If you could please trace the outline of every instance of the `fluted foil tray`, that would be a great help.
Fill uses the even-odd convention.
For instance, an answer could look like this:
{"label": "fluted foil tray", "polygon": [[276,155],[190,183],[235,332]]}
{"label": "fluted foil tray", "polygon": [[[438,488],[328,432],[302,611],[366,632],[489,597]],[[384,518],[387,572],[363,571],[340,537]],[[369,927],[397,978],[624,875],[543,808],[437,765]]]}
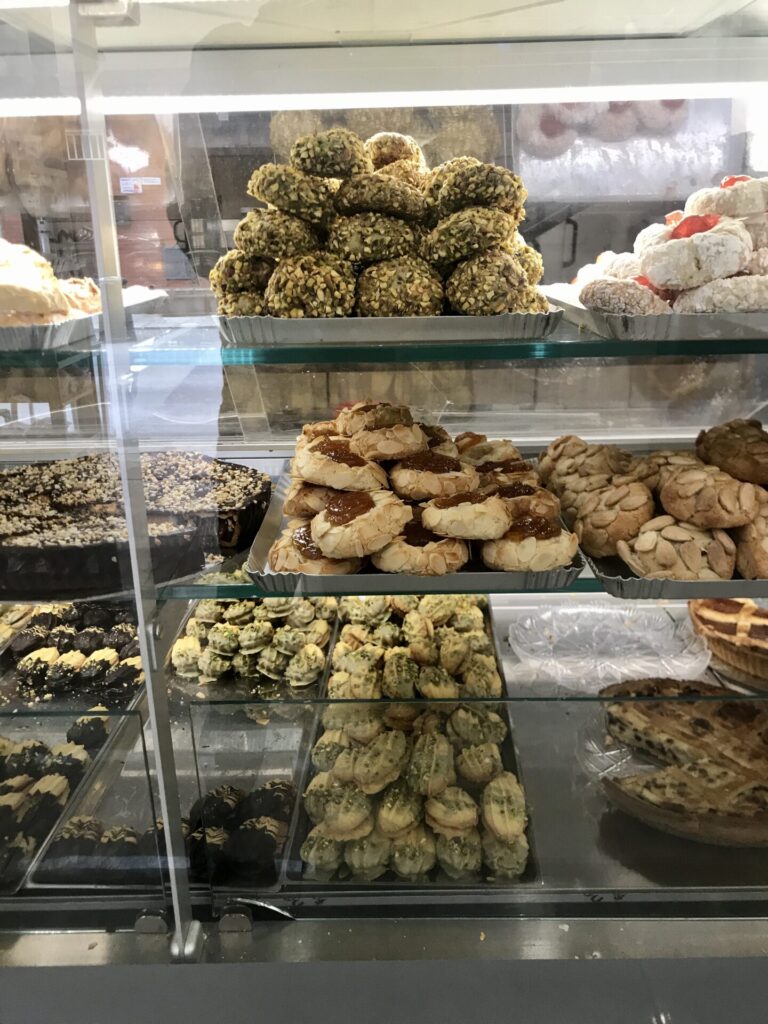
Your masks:
{"label": "fluted foil tray", "polygon": [[57,324],[44,324],[28,326],[16,326],[0,327],[0,351],[25,351],[30,350],[41,351],[54,350],[75,342],[84,341],[95,336],[97,332],[100,314],[69,319]]}
{"label": "fluted foil tray", "polygon": [[639,342],[717,340],[740,340],[752,338],[764,338],[768,332],[768,312],[702,314],[627,315],[606,313],[585,308],[578,299],[580,287],[568,284],[554,284],[541,289],[550,301],[558,304],[568,321],[608,339]]}
{"label": "fluted foil tray", "polygon": [[502,314],[494,316],[459,316],[289,319],[266,316],[219,318],[220,335],[225,346],[342,343],[346,344],[434,342],[441,343],[459,343],[475,340],[521,340],[545,338],[555,330],[562,316],[562,309],[556,308],[547,313],[527,314]]}
{"label": "fluted foil tray", "polygon": [[605,558],[595,558],[584,555],[587,561],[606,592],[615,597],[630,599],[682,599],[687,600],[697,598],[765,598],[768,580],[745,580],[738,576],[730,580],[713,581],[709,580],[689,581],[666,579],[648,579],[634,576],[624,562],[617,557]]}
{"label": "fluted foil tray", "polygon": [[457,592],[494,593],[555,591],[568,588],[584,569],[584,561],[578,551],[571,565],[541,572],[503,572],[486,569],[477,555],[460,572],[433,577],[379,572],[374,569],[351,575],[315,575],[300,573],[274,573],[268,565],[268,550],[283,530],[286,520],[282,510],[285,497],[290,484],[289,461],[286,462],[267,514],[252,545],[245,568],[260,590],[268,594],[291,596],[304,593],[315,595],[432,593]]}

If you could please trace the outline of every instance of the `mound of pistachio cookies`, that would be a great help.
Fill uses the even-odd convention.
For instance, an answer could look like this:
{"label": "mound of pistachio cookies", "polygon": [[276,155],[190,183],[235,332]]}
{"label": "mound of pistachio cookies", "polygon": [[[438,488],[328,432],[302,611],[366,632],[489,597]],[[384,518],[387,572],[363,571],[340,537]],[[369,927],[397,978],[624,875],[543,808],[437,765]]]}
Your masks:
{"label": "mound of pistachio cookies", "polygon": [[254,170],[246,191],[266,206],[250,210],[234,231],[235,248],[222,256],[210,273],[210,284],[218,299],[218,312],[227,317],[268,315],[285,318],[436,316],[446,313],[480,316],[508,313],[546,313],[550,307],[536,286],[543,276],[542,256],[519,235],[527,192],[520,177],[509,169],[462,155],[430,169],[415,138],[395,132],[379,132],[365,141],[349,128],[336,127],[299,136],[291,147],[288,164],[267,163]]}
{"label": "mound of pistachio cookies", "polygon": [[495,571],[544,571],[570,565],[577,549],[576,535],[561,527],[559,500],[541,485],[538,473],[510,440],[490,440],[484,435],[464,432],[453,439],[444,428],[415,421],[408,407],[367,400],[342,409],[335,420],[307,424],[297,440],[292,479],[284,501],[285,527],[268,552],[269,566],[274,572],[337,575],[357,573],[369,563],[378,571],[440,577],[461,570],[474,555],[475,562]]}
{"label": "mound of pistachio cookies", "polygon": [[411,880],[459,879],[476,877],[516,879],[524,872],[528,857],[526,798],[513,772],[506,771],[502,749],[509,727],[494,705],[469,698],[501,698],[503,687],[483,609],[487,599],[470,595],[348,597],[339,602],[339,617],[344,624],[332,654],[333,671],[328,686],[329,703],[322,714],[321,731],[310,754],[314,773],[303,794],[303,807],[310,824],[300,852],[308,873],[321,879],[344,878],[370,882],[386,875]]}

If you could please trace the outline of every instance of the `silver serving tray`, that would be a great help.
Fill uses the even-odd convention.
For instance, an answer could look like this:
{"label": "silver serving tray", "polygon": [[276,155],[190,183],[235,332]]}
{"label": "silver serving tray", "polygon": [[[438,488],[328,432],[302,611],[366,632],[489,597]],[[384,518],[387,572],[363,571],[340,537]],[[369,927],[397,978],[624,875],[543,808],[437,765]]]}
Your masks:
{"label": "silver serving tray", "polygon": [[606,313],[585,308],[578,300],[579,287],[567,284],[557,284],[541,288],[551,302],[556,302],[562,309],[568,321],[608,339],[644,342],[675,341],[764,339],[768,331],[768,312],[701,314],[627,315]]}
{"label": "silver serving tray", "polygon": [[336,343],[355,344],[377,343],[448,342],[460,343],[475,340],[521,340],[543,338],[554,332],[562,316],[562,310],[556,308],[548,313],[528,314],[502,314],[494,316],[463,316],[287,319],[268,316],[240,317],[218,317],[222,341],[226,346]]}
{"label": "silver serving tray", "polygon": [[305,593],[314,595],[436,593],[465,592],[484,593],[556,591],[568,588],[584,569],[584,561],[578,551],[571,565],[541,572],[501,572],[485,569],[476,557],[460,572],[434,577],[366,571],[353,575],[314,575],[302,573],[275,573],[269,568],[268,555],[270,548],[282,531],[287,520],[282,511],[285,497],[290,484],[289,462],[286,461],[266,516],[253,543],[245,568],[260,590],[268,594],[293,596]]}
{"label": "silver serving tray", "polygon": [[687,600],[697,598],[764,598],[768,590],[768,580],[745,580],[739,577],[728,580],[713,581],[709,580],[691,581],[668,579],[650,579],[633,576],[629,568],[618,557],[608,558],[595,558],[585,555],[586,560],[606,592],[615,597],[630,599],[678,599]]}

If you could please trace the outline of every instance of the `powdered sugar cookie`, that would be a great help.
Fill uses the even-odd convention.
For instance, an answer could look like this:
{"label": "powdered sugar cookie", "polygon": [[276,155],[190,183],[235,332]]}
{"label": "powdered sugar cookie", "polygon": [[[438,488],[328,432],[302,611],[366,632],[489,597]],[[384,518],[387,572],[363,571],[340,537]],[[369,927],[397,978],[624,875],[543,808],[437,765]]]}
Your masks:
{"label": "powdered sugar cookie", "polygon": [[668,240],[645,249],[641,256],[641,272],[656,288],[675,290],[691,289],[711,281],[738,273],[747,267],[752,253],[752,242],[748,232],[740,221],[714,214],[687,216],[674,226]]}
{"label": "powdered sugar cookie", "polygon": [[628,315],[651,315],[671,313],[671,306],[653,290],[640,280],[612,278],[608,277],[591,281],[580,291],[579,300],[588,309],[594,309],[608,313]]}
{"label": "powdered sugar cookie", "polygon": [[735,218],[763,214],[768,210],[768,177],[756,179],[746,175],[730,175],[723,178],[719,187],[701,189],[691,194],[685,202],[685,215],[713,213]]}
{"label": "powdered sugar cookie", "polygon": [[517,117],[516,126],[517,136],[527,152],[544,159],[551,159],[564,153],[572,146],[577,137],[577,132],[562,121],[544,106],[534,104],[522,108]]}
{"label": "powdered sugar cookie", "polygon": [[768,276],[764,275],[734,277],[712,281],[682,293],[676,298],[673,308],[676,313],[755,312],[768,310]]}
{"label": "powdered sugar cookie", "polygon": [[657,134],[667,134],[678,130],[685,122],[687,118],[687,101],[683,99],[674,99],[670,100],[650,101],[640,101],[635,104],[635,108],[640,121],[645,128]]}
{"label": "powdered sugar cookie", "polygon": [[603,102],[590,103],[586,102],[575,103],[548,104],[545,109],[564,125],[571,127],[575,127],[591,125],[598,117],[608,111],[609,107],[616,105]]}
{"label": "powdered sugar cookie", "polygon": [[647,249],[669,240],[674,225],[653,223],[640,231],[636,237],[633,247],[634,253],[639,256]]}
{"label": "powdered sugar cookie", "polygon": [[768,247],[754,249],[749,263],[746,269],[747,274],[753,276],[768,276]]}
{"label": "powdered sugar cookie", "polygon": [[639,121],[632,102],[612,102],[608,104],[608,108],[597,115],[592,122],[590,132],[595,138],[605,142],[620,142],[625,141],[635,135],[639,127]]}

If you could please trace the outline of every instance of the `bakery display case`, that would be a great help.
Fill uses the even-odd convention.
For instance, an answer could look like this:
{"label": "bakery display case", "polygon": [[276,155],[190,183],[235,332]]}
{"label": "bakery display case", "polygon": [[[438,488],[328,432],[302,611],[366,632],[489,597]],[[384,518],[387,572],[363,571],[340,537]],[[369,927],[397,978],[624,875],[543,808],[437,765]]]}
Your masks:
{"label": "bakery display case", "polygon": [[[768,142],[764,122],[768,25],[760,4],[588,5],[578,0],[506,11],[455,3],[336,10],[331,4],[132,2],[2,6],[0,33],[0,449],[0,965],[166,965],[169,991],[179,962],[207,968],[259,963],[266,1002],[285,1000],[283,967],[310,960],[330,985],[335,962],[425,970],[438,959],[473,969],[491,957],[512,971],[535,959],[559,965],[562,986],[585,984],[566,959],[673,960],[683,974],[707,956],[728,973],[765,950],[768,822]],[[661,991],[637,1003],[637,1021],[709,1023],[708,1008],[691,1017]],[[499,977],[479,1003],[490,1021]]]}

